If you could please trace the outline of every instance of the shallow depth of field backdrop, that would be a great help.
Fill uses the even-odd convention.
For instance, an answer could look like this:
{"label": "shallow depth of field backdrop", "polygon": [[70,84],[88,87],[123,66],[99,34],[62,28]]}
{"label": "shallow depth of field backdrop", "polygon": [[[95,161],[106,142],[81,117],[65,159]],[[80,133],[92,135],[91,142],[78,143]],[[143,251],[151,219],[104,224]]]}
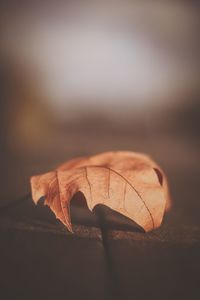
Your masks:
{"label": "shallow depth of field backdrop", "polygon": [[193,175],[191,168],[196,167],[199,162],[198,141],[200,125],[199,84],[199,75],[198,4],[194,1],[130,1],[65,1],[61,3],[47,1],[43,3],[32,1],[24,1],[20,3],[1,3],[1,78],[2,86],[0,115],[1,129],[1,187],[2,202],[22,195],[28,188],[27,176],[51,168],[66,159],[79,155],[83,155],[113,149],[125,149],[150,153],[165,167],[171,165],[176,168],[181,165],[185,173]]}
{"label": "shallow depth of field backdrop", "polygon": [[200,207],[199,194],[200,163],[199,148],[200,113],[199,66],[199,1],[125,1],[95,1],[9,1],[1,1],[0,17],[1,21],[1,41],[0,52],[1,74],[0,121],[0,149],[1,153],[0,194],[0,206],[5,205],[22,197],[30,192],[29,179],[31,175],[50,170],[65,160],[78,156],[88,155],[108,150],[130,150],[148,153],[163,167],[169,178],[173,199],[172,224],[188,224],[199,227],[199,211]]}

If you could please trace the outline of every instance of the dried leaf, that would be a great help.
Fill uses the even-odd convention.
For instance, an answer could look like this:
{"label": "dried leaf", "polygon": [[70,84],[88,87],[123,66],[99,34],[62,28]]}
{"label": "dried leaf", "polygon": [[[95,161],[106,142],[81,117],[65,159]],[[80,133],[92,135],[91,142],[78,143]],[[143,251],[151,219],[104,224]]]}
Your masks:
{"label": "dried leaf", "polygon": [[147,156],[139,153],[120,151],[115,152],[107,152],[93,156],[74,159],[67,162],[51,172],[31,178],[32,194],[35,204],[41,197],[45,197],[45,204],[49,206],[59,220],[66,225],[69,230],[72,231],[72,226],[70,218],[70,201],[76,192],[82,192],[86,199],[88,207],[91,211],[98,204],[103,204],[131,219],[139,225],[146,231],[149,231],[160,226],[165,210],[168,210],[170,206],[170,200],[168,186],[166,178],[163,172],[157,164]]}

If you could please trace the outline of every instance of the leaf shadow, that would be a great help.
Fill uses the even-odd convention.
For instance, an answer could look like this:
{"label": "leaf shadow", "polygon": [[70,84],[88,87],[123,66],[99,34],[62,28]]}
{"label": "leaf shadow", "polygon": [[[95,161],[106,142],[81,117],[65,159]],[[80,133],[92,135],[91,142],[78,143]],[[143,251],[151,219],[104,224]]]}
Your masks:
{"label": "leaf shadow", "polygon": [[143,228],[133,221],[127,217],[102,204],[99,204],[95,206],[94,211],[99,217],[101,219],[101,223],[103,223],[104,228],[108,230],[117,230],[126,231],[139,232],[144,233],[144,232]]}
{"label": "leaf shadow", "polygon": [[70,213],[72,225],[73,228],[73,224],[78,224],[82,225],[99,227],[99,223],[98,216],[89,210],[85,197],[82,192],[77,192],[72,198],[70,201]]}
{"label": "leaf shadow", "polygon": [[[103,226],[105,230],[116,230],[136,232],[144,233],[144,229],[132,220],[107,206],[102,204],[98,204],[94,207],[92,213],[87,206],[87,202],[83,193],[78,191],[72,198],[70,202],[70,211],[72,226],[74,224],[99,227]],[[45,210],[44,203],[45,197],[43,197],[38,201],[38,205]],[[50,210],[47,208],[46,206],[46,210]]]}
{"label": "leaf shadow", "polygon": [[93,213],[89,209],[85,197],[82,192],[78,192],[72,197],[70,208],[72,224],[76,224],[77,223],[87,225],[99,226],[99,223],[104,226],[107,230],[120,230],[125,231],[144,232],[144,230],[137,224],[133,221],[127,217],[102,204],[97,204],[93,209]]}

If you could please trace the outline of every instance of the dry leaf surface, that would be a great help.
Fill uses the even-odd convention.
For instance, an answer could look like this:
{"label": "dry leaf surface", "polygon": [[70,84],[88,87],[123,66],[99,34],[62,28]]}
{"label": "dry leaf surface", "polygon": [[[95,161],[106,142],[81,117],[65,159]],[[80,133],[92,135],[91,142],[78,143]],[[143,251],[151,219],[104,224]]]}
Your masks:
{"label": "dry leaf surface", "polygon": [[135,222],[147,232],[160,226],[165,210],[168,210],[170,206],[170,200],[168,186],[165,174],[155,162],[147,156],[139,153],[123,151],[108,152],[88,157],[84,157],[71,160],[62,165],[55,170],[39,176],[35,176],[31,177],[32,197],[36,204],[40,198],[45,197],[45,204],[49,206],[59,220],[66,225],[69,230],[72,231],[72,226],[70,216],[70,201],[76,192],[82,192],[87,202],[88,208],[92,211],[97,204],[103,204],[129,218]]}

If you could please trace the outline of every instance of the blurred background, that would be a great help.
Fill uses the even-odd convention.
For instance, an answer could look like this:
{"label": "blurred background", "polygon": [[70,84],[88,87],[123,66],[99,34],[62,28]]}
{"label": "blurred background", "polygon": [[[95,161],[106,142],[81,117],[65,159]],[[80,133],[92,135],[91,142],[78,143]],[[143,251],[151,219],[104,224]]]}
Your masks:
{"label": "blurred background", "polygon": [[29,176],[50,170],[65,160],[78,156],[94,154],[105,150],[130,150],[148,153],[162,166],[169,176],[174,203],[182,218],[194,223],[199,223],[199,183],[200,173],[199,162],[200,97],[199,80],[199,1],[122,1],[93,1],[1,1],[0,17],[1,21],[1,39],[0,54],[1,76],[0,121],[1,176],[0,205],[4,205],[21,197],[30,191]]}

